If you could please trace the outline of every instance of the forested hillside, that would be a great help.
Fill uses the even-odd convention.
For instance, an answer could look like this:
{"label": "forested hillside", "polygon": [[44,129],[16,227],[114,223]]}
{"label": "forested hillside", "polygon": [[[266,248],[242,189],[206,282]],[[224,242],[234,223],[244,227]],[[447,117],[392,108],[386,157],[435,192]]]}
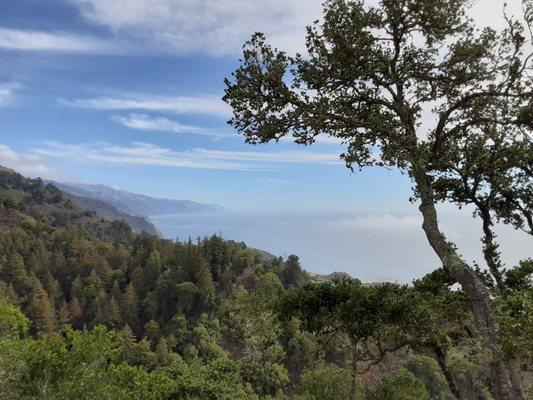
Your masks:
{"label": "forested hillside", "polygon": [[[491,383],[465,293],[450,290],[451,283],[440,269],[409,287],[392,284],[368,285],[345,278],[311,283],[295,255],[283,260],[216,236],[175,242],[148,235],[135,235],[125,223],[107,222],[70,204],[55,187],[3,170],[0,245],[0,393],[2,399],[309,399],[401,399],[486,398]],[[508,294],[498,298],[506,357],[522,365],[518,374],[528,378],[533,336],[531,324],[531,262],[526,262],[507,273]]]}
{"label": "forested hillside", "polygon": [[160,236],[161,234],[155,226],[155,225],[142,216],[132,215],[119,210],[112,205],[104,201],[81,196],[70,193],[63,192],[66,198],[70,199],[77,205],[87,210],[93,211],[97,214],[105,219],[123,221],[127,223],[135,232],[140,233],[145,232],[153,235]]}

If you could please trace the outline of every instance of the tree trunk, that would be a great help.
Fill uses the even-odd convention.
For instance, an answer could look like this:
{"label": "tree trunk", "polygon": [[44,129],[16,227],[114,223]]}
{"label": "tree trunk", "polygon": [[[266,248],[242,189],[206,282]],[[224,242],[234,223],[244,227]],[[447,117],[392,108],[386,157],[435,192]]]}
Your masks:
{"label": "tree trunk", "polygon": [[439,346],[435,346],[433,349],[437,358],[437,361],[444,376],[446,380],[451,393],[459,400],[463,400],[464,399],[460,392],[460,391],[455,382],[447,366],[446,359],[446,354]]}
{"label": "tree trunk", "polygon": [[513,390],[509,371],[502,359],[498,342],[498,324],[491,307],[490,293],[478,275],[458,255],[454,245],[446,240],[445,236],[440,232],[434,197],[429,178],[423,169],[413,165],[411,173],[416,185],[421,201],[419,209],[423,217],[423,223],[422,227],[431,246],[441,261],[444,269],[452,279],[459,283],[470,298],[472,309],[474,315],[476,326],[484,342],[484,347],[489,354],[491,361],[492,390],[495,400],[515,400],[524,399],[520,394]]}
{"label": "tree trunk", "polygon": [[504,287],[503,279],[501,270],[502,266],[498,250],[498,246],[495,240],[495,236],[492,227],[492,221],[489,210],[482,204],[477,204],[482,220],[484,236],[483,239],[483,254],[490,271],[496,282],[497,288],[501,291],[503,291]]}
{"label": "tree trunk", "polygon": [[526,395],[524,391],[524,380],[521,372],[520,359],[513,359],[510,363],[510,375],[511,381],[516,392],[520,397],[517,398],[525,398]]}
{"label": "tree trunk", "polygon": [[350,389],[351,395],[354,399],[357,393],[357,387],[358,365],[358,352],[357,348],[359,341],[354,337],[350,334],[350,338],[352,350],[352,356],[350,364],[350,373],[352,377]]}

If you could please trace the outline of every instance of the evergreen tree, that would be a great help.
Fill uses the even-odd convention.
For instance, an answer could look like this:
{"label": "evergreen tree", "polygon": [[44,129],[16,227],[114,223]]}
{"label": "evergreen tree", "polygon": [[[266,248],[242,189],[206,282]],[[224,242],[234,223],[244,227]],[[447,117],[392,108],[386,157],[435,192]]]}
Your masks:
{"label": "evergreen tree", "polygon": [[28,306],[26,311],[32,323],[33,330],[37,332],[51,334],[55,327],[55,311],[54,307],[50,301],[46,292],[38,280],[34,279],[32,292]]}
{"label": "evergreen tree", "polygon": [[113,284],[111,291],[111,296],[116,300],[121,299],[122,295],[122,290],[121,292],[120,286],[118,280],[114,279]]}
{"label": "evergreen tree", "polygon": [[195,276],[196,280],[196,284],[200,298],[201,303],[203,307],[208,307],[212,306],[216,296],[216,291],[215,287],[209,266],[207,264],[202,258],[197,261]]}
{"label": "evergreen tree", "polygon": [[144,335],[154,344],[158,342],[161,334],[159,325],[156,321],[152,319],[145,324],[144,329]]}
{"label": "evergreen tree", "polygon": [[70,290],[70,294],[71,298],[77,298],[79,302],[82,298],[83,294],[83,286],[82,281],[80,275],[77,275],[75,279],[72,281]]}
{"label": "evergreen tree", "polygon": [[155,353],[156,359],[156,363],[158,367],[162,367],[168,365],[170,362],[171,358],[171,354],[168,346],[167,341],[165,338],[161,338],[158,343],[156,347]]}
{"label": "evergreen tree", "polygon": [[122,319],[121,314],[120,307],[118,303],[112,295],[107,302],[104,308],[104,318],[107,325],[116,329],[122,326]]}
{"label": "evergreen tree", "polygon": [[69,305],[69,312],[71,316],[70,322],[71,322],[73,326],[80,329],[83,323],[83,311],[81,307],[80,303],[77,297],[73,297],[70,302]]}
{"label": "evergreen tree", "polygon": [[121,310],[122,318],[126,323],[133,331],[137,332],[139,328],[139,306],[138,297],[135,289],[132,283],[129,283],[126,288],[121,300]]}
{"label": "evergreen tree", "polygon": [[287,259],[285,265],[285,269],[283,272],[283,276],[285,287],[299,286],[305,282],[305,274],[301,267],[298,256],[294,255],[290,255]]}
{"label": "evergreen tree", "polygon": [[66,301],[64,299],[63,301],[57,312],[57,319],[59,328],[62,329],[66,327],[71,321],[71,317],[69,307]]}
{"label": "evergreen tree", "polygon": [[27,284],[27,275],[24,263],[24,260],[21,255],[16,252],[12,252],[9,256],[7,262],[4,267],[4,274],[6,281],[12,283],[15,289],[19,294],[23,293],[26,288]]}
{"label": "evergreen tree", "polygon": [[61,287],[57,279],[55,279],[50,276],[48,280],[47,292],[50,300],[54,305],[56,307],[60,306],[61,305],[61,301],[63,297],[63,294],[61,290]]}

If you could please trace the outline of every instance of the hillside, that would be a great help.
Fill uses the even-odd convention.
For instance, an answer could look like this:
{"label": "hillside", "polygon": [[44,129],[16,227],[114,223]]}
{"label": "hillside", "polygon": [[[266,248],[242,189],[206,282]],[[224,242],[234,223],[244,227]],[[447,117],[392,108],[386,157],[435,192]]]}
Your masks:
{"label": "hillside", "polygon": [[157,228],[143,217],[134,217],[118,210],[105,202],[82,197],[63,192],[51,184],[45,184],[41,179],[29,179],[9,169],[0,166],[0,199],[4,204],[4,208],[0,216],[0,227],[8,228],[27,218],[31,218],[57,226],[65,226],[74,222],[86,225],[90,224],[95,225],[103,218],[109,220],[102,225],[108,224],[112,221],[124,221],[137,233],[145,232],[155,235],[159,235]]}
{"label": "hillside", "polygon": [[76,195],[68,192],[64,192],[66,197],[73,201],[77,205],[87,210],[96,212],[100,216],[106,219],[110,220],[125,221],[135,232],[140,233],[145,232],[152,235],[161,236],[161,234],[154,224],[149,221],[144,217],[131,215],[121,211],[112,205],[104,201]]}
{"label": "hillside", "polygon": [[131,215],[146,216],[152,216],[187,213],[200,213],[218,211],[223,208],[219,206],[199,203],[188,200],[179,200],[159,198],[133,193],[123,190],[114,189],[105,185],[97,185],[70,183],[66,184],[67,183],[50,182],[62,190],[80,196],[104,201],[112,205],[121,211]]}
{"label": "hillside", "polygon": [[43,226],[52,229],[78,225],[96,232],[105,237],[131,236],[133,233],[131,228],[123,222],[106,220],[91,210],[86,209],[76,204],[57,188],[50,184],[44,184],[41,179],[28,179],[8,168],[0,167],[0,226],[4,231],[21,225],[30,226]]}

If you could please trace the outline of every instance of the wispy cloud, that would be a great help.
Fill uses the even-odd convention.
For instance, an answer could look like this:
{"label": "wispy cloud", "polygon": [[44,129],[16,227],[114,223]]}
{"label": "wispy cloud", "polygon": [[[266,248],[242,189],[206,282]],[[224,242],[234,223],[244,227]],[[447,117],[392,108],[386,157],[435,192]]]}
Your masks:
{"label": "wispy cloud", "polygon": [[139,114],[131,113],[126,116],[113,115],[112,119],[125,126],[132,129],[146,131],[154,131],[176,133],[190,133],[200,135],[211,136],[217,138],[227,137],[236,135],[227,135],[214,132],[202,127],[195,126],[179,123],[181,122],[162,117],[153,118],[145,114]]}
{"label": "wispy cloud", "polygon": [[324,153],[305,151],[289,151],[267,152],[239,151],[208,150],[204,149],[195,149],[195,153],[199,155],[204,155],[214,159],[226,160],[277,163],[282,164],[291,163],[330,164],[341,164],[338,153]]}
{"label": "wispy cloud", "polygon": [[7,104],[12,97],[14,92],[15,91],[20,88],[21,88],[21,85],[17,83],[0,83],[0,106]]}
{"label": "wispy cloud", "polygon": [[49,32],[33,30],[23,30],[6,28],[0,27],[0,48],[16,50],[33,51],[48,51],[65,52],[88,53],[116,53],[125,52],[120,47],[109,41],[87,36],[66,32]]}
{"label": "wispy cloud", "polygon": [[299,152],[294,151],[278,152],[230,151],[199,149],[180,151],[147,143],[135,142],[125,146],[106,143],[80,144],[73,145],[51,141],[31,150],[34,154],[44,157],[53,157],[90,163],[103,164],[139,165],[162,166],[180,168],[211,169],[251,171],[256,170],[273,170],[284,164],[332,164],[339,163],[338,155],[333,153]]}
{"label": "wispy cloud", "polygon": [[214,95],[208,95],[192,97],[182,96],[171,97],[140,94],[129,94],[115,97],[105,97],[83,98],[66,100],[62,100],[62,103],[75,107],[105,110],[132,110],[161,111],[179,114],[204,114],[227,117],[230,113],[229,107],[221,100],[220,96]]}
{"label": "wispy cloud", "polygon": [[12,149],[6,145],[0,144],[0,165],[6,167],[13,169],[26,176],[48,178],[54,179],[60,177],[64,177],[64,175],[59,173],[59,171],[46,165],[46,164],[43,158],[35,154],[31,154],[19,153]]}
{"label": "wispy cloud", "polygon": [[218,56],[239,53],[243,42],[257,31],[266,32],[276,45],[296,51],[302,49],[305,38],[305,26],[321,15],[321,0],[270,0],[266,2],[243,0],[208,0],[204,1],[148,0],[69,0],[79,8],[82,14],[88,21],[106,27],[115,34],[135,38],[137,42],[148,43],[162,51],[184,54],[193,52]]}
{"label": "wispy cloud", "polygon": [[[205,0],[201,1],[185,0],[68,0],[78,7],[83,17],[89,22],[106,27],[116,36],[128,37],[141,45],[163,51],[182,54],[191,53],[200,53],[218,56],[240,54],[242,43],[257,31],[265,32],[274,45],[291,52],[302,51],[305,47],[305,26],[320,18],[322,13],[322,0],[272,0],[266,1],[234,0]],[[493,7],[486,7],[485,1],[476,1],[470,15],[481,25],[489,24],[499,27],[505,26],[502,16],[503,3],[508,3],[509,14],[521,15],[521,0],[492,0]],[[375,5],[378,0],[370,0],[368,5]]]}

